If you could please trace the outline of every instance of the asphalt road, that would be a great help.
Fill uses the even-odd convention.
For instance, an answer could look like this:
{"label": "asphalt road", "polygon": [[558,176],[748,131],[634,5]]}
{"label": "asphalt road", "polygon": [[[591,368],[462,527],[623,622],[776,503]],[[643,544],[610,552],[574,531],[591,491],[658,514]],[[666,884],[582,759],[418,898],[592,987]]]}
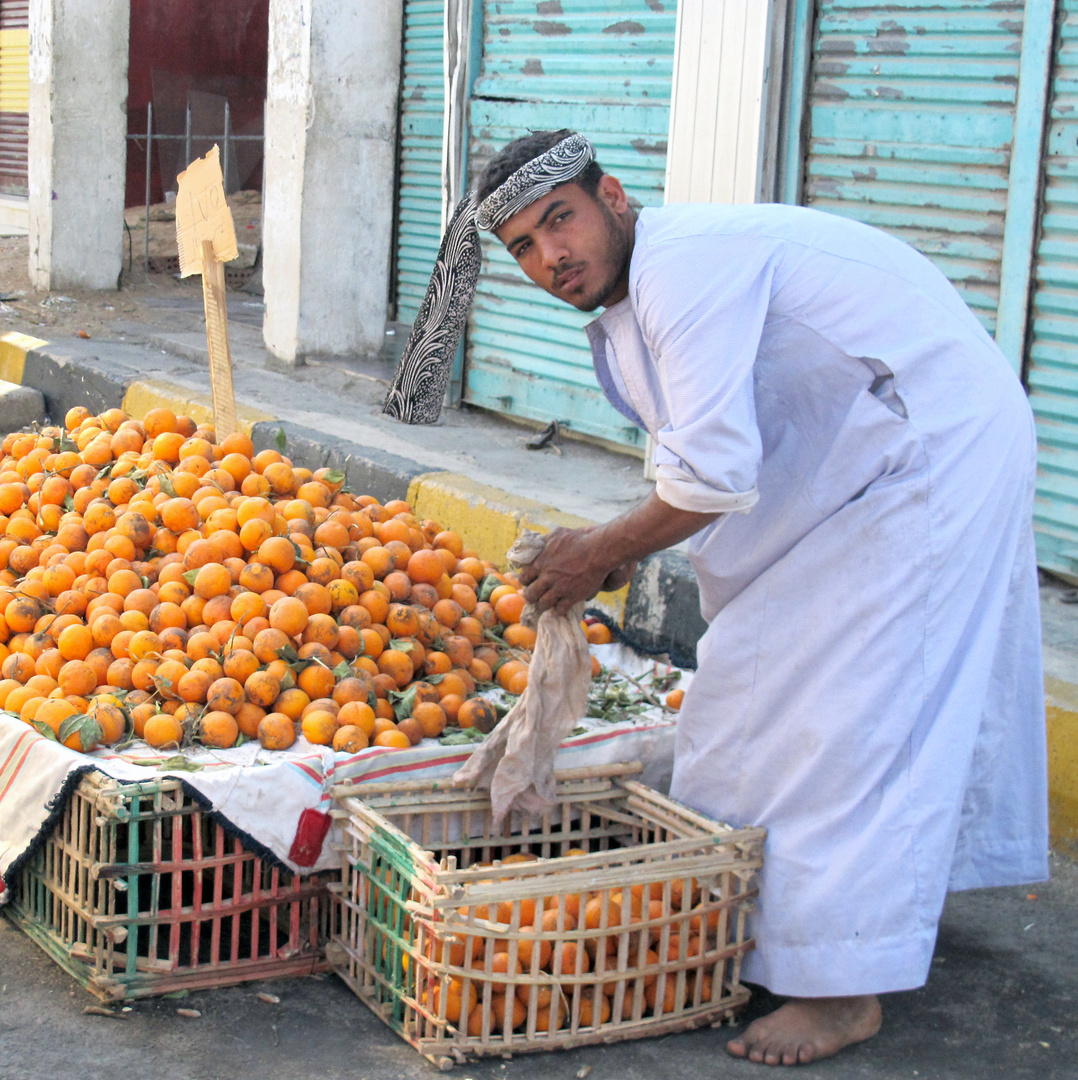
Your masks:
{"label": "asphalt road", "polygon": [[[377,1020],[335,976],[305,977],[196,993],[181,1001],[155,999],[135,1002],[122,1020],[82,1014],[94,1001],[6,920],[0,918],[0,1080],[110,1080],[126,1076],[157,1080],[428,1080],[440,1074]],[[876,1039],[825,1062],[797,1068],[797,1080],[1078,1080],[1078,864],[1056,858],[1053,881],[1028,888],[989,890],[953,895],[947,904],[929,984],[923,990],[886,997],[883,1029]],[[458,1067],[451,1074],[463,1080],[570,1080],[590,1065],[589,1080],[689,1080],[698,1077],[735,1080],[764,1074],[766,1068],[728,1058],[722,1048],[732,1028],[578,1050],[489,1060]],[[761,991],[750,1007],[759,1013],[774,1003]],[[255,997],[260,990],[280,996],[280,1004],[266,1004]],[[176,1008],[198,1009],[200,1019],[182,1018]]]}

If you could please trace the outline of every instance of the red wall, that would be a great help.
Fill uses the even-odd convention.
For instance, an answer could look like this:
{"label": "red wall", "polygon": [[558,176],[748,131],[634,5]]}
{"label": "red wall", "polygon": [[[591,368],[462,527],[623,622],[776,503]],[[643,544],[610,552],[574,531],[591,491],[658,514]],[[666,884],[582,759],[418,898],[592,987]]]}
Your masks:
{"label": "red wall", "polygon": [[[183,133],[183,114],[189,90],[227,96],[231,111],[231,131],[261,134],[267,65],[269,0],[131,0],[128,115],[128,133],[145,135],[148,103],[153,99],[156,131]],[[127,187],[126,206],[145,203],[145,138],[139,141],[128,140]],[[261,165],[256,143],[239,149],[239,172],[245,187],[261,187]],[[163,199],[163,178],[170,180],[176,164],[165,150],[164,163],[155,143],[151,173],[151,201]]]}

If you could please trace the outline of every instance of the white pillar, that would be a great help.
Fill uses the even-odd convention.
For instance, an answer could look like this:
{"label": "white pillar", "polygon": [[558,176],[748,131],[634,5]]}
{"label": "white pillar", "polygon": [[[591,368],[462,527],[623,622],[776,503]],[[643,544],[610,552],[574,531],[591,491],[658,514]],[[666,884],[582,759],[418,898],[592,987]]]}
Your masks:
{"label": "white pillar", "polygon": [[266,116],[263,279],[266,308],[263,337],[272,355],[287,363],[302,363],[306,356],[373,356],[383,343],[393,222],[402,5],[381,0],[354,0],[346,5],[330,0],[270,0],[269,56]]}
{"label": "white pillar", "polygon": [[30,0],[29,206],[30,276],[35,289],[116,289],[122,267],[126,150],[126,113],[130,0]]}
{"label": "white pillar", "polygon": [[680,0],[678,11],[665,196],[667,202],[751,203],[770,199],[772,155],[767,152],[777,133],[777,95],[770,91],[778,84],[782,64],[773,62],[774,45],[781,45],[786,0]]}

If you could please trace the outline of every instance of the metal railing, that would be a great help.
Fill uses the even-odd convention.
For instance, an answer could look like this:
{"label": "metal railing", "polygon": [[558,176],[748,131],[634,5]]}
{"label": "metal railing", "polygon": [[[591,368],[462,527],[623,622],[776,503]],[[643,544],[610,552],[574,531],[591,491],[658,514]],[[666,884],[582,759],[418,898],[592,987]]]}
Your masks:
{"label": "metal railing", "polygon": [[227,98],[224,103],[224,130],[221,136],[192,132],[192,108],[189,101],[185,111],[185,129],[183,134],[153,133],[153,102],[148,103],[146,135],[128,133],[126,139],[134,141],[146,140],[145,233],[144,267],[147,273],[150,268],[150,242],[149,215],[151,204],[152,152],[154,142],[183,141],[185,169],[191,162],[191,147],[193,139],[220,143],[224,188],[227,194],[229,181],[230,147],[237,142],[264,142],[264,134],[248,135],[236,134],[231,131],[230,107]]}

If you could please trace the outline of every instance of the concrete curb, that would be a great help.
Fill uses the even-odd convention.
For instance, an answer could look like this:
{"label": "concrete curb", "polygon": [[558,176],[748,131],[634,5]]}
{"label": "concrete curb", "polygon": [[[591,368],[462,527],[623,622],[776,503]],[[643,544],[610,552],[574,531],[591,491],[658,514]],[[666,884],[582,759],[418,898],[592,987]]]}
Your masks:
{"label": "concrete curb", "polygon": [[[188,415],[198,423],[212,423],[213,415],[211,395],[195,393],[186,388],[161,380],[139,380],[129,384],[124,392],[121,408],[132,417],[140,419],[153,408],[166,407],[178,414]],[[249,436],[257,424],[273,420],[272,415],[266,412],[237,404],[237,416],[242,431]]]}
{"label": "concrete curb", "polygon": [[1078,685],[1046,674],[1046,711],[1048,743],[1049,818],[1053,848],[1074,857],[1078,857]]}
{"label": "concrete curb", "polygon": [[286,442],[285,452],[296,464],[313,470],[325,467],[339,470],[345,474],[345,486],[354,491],[372,495],[382,502],[396,498],[404,498],[415,478],[427,471],[422,465],[407,458],[331,436],[312,428],[286,421],[268,419],[254,424],[250,436],[257,451],[277,448],[279,435],[283,431]]}
{"label": "concrete curb", "polygon": [[30,350],[47,345],[46,341],[18,332],[11,332],[0,337],[0,380],[22,385],[26,357]]}

